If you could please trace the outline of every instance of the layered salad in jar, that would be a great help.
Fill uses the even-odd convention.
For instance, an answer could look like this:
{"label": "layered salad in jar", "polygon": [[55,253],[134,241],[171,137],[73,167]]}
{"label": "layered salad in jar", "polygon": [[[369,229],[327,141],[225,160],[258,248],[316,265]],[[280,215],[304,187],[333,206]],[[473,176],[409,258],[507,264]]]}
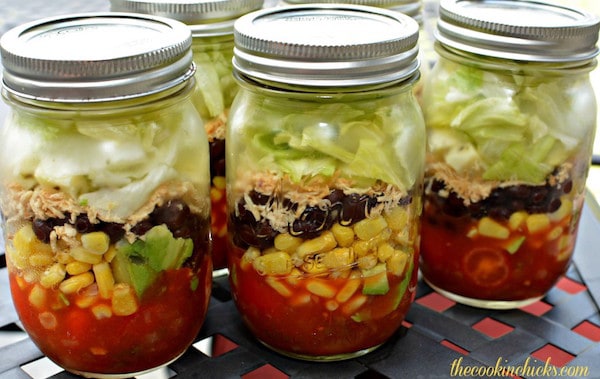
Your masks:
{"label": "layered salad in jar", "polygon": [[197,86],[193,98],[194,104],[203,120],[210,148],[211,202],[211,222],[213,249],[213,264],[215,269],[226,268],[227,210],[225,187],[225,139],[227,119],[230,107],[239,88],[232,73],[233,41],[229,36],[224,42],[222,37],[202,37],[193,43],[194,61],[197,67],[195,75]]}
{"label": "layered salad in jar", "polygon": [[230,244],[228,262],[233,295],[243,319],[253,333],[261,342],[286,355],[309,360],[331,360],[348,358],[375,348],[387,340],[400,327],[414,295],[417,278],[419,243],[419,223],[425,143],[422,117],[410,92],[353,102],[328,99],[304,100],[271,99],[243,90],[233,105],[228,142],[227,164]]}
{"label": "layered salad in jar", "polygon": [[210,214],[208,163],[204,169],[201,162],[208,162],[208,148],[201,143],[207,139],[192,105],[171,102],[161,106],[153,105],[115,116],[98,109],[80,113],[48,110],[32,111],[22,104],[8,117],[2,132],[3,147],[0,153],[1,202],[8,270],[14,304],[25,329],[42,352],[62,367],[76,373],[117,374],[142,372],[165,364],[177,358],[192,343],[204,319],[211,289]]}
{"label": "layered salad in jar", "polygon": [[422,270],[426,281],[442,292],[468,304],[487,307],[510,307],[524,305],[542,297],[567,269],[574,249],[595,128],[596,107],[586,68],[566,70],[567,74],[535,67],[501,71],[489,71],[444,59],[436,67],[424,93],[423,108],[428,129],[428,149],[422,230]]}

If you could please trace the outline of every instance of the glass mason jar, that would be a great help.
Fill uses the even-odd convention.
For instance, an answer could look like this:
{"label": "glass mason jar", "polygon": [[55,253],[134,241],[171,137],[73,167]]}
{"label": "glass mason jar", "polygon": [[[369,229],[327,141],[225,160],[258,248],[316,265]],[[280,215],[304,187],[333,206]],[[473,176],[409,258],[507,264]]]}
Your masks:
{"label": "glass mason jar", "polygon": [[135,0],[111,0],[111,10],[140,13],[168,17],[185,23],[191,28],[193,60],[197,67],[195,76],[197,85],[192,99],[203,120],[210,147],[210,161],[212,210],[211,219],[213,268],[218,269],[226,268],[226,242],[227,234],[225,180],[225,129],[231,104],[238,90],[238,85],[233,76],[232,62],[234,41],[233,34],[233,25],[236,19],[245,14],[261,8],[264,0],[199,0],[195,1]]}
{"label": "glass mason jar", "polygon": [[574,249],[596,125],[596,101],[588,75],[596,64],[599,21],[597,17],[572,9],[534,2],[501,0],[473,2],[453,0],[442,0],[436,36],[439,59],[424,87],[423,107],[428,133],[428,149],[422,229],[421,267],[425,280],[437,291],[458,302],[484,308],[513,308],[527,305],[543,297],[566,271]]}
{"label": "glass mason jar", "polygon": [[130,14],[102,13],[60,16],[21,25],[5,33],[0,41],[4,70],[3,97],[11,109],[0,136],[0,203],[10,285],[15,307],[26,332],[45,355],[68,371],[90,377],[129,377],[164,365],[179,357],[194,340],[204,320],[211,291],[209,160],[208,144],[201,120],[190,98],[194,86],[190,31],[184,24],[168,19]]}
{"label": "glass mason jar", "polygon": [[[425,152],[425,129],[422,114],[412,91],[418,76],[417,44],[418,24],[411,18],[396,12],[361,6],[321,4],[273,8],[243,16],[235,24],[234,71],[242,87],[232,105],[226,139],[229,243],[228,261],[233,297],[245,323],[262,343],[288,356],[308,360],[341,360],[364,354],[384,343],[400,326],[414,296],[417,279],[422,186]],[[351,30],[371,30],[370,34],[355,34]]]}

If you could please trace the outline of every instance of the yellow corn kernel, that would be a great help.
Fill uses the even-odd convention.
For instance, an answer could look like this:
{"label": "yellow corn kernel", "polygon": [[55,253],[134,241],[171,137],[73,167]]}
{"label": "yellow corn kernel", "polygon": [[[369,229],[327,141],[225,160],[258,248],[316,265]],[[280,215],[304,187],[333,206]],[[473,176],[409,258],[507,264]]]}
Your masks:
{"label": "yellow corn kernel", "polygon": [[66,275],[66,271],[64,265],[59,263],[55,263],[55,264],[46,269],[40,276],[40,283],[43,287],[47,288],[51,288],[57,285],[63,281]]}
{"label": "yellow corn kernel", "polygon": [[375,254],[371,254],[363,257],[361,257],[357,260],[358,266],[361,269],[370,269],[376,266],[378,262],[377,256]]}
{"label": "yellow corn kernel", "polygon": [[318,237],[313,239],[304,241],[297,249],[296,254],[302,259],[308,255],[319,253],[331,250],[337,246],[337,243],[333,234],[331,231],[326,231]]}
{"label": "yellow corn kernel", "polygon": [[546,229],[550,226],[550,221],[549,217],[545,214],[533,214],[528,216],[526,222],[527,230],[531,233],[536,233],[542,231]]}
{"label": "yellow corn kernel", "polygon": [[335,239],[340,247],[347,247],[351,246],[355,239],[355,235],[354,230],[350,227],[344,226],[338,223],[335,223],[330,230],[333,234]]}
{"label": "yellow corn kernel", "polygon": [[76,260],[82,262],[92,264],[99,264],[102,260],[102,255],[95,254],[80,246],[77,246],[70,249],[70,255]]}
{"label": "yellow corn kernel", "polygon": [[355,255],[353,250],[349,248],[339,247],[341,248],[336,248],[328,252],[320,254],[320,262],[326,267],[330,269],[337,269],[345,267],[350,268],[355,261]]}
{"label": "yellow corn kernel", "polygon": [[562,235],[563,231],[563,228],[560,226],[556,226],[550,231],[546,237],[549,242],[558,238]]}
{"label": "yellow corn kernel", "polygon": [[398,206],[394,208],[390,211],[384,213],[384,217],[388,225],[391,229],[395,231],[399,231],[403,230],[407,228],[409,218],[409,214],[406,208]]}
{"label": "yellow corn kernel", "polygon": [[507,239],[510,235],[510,230],[500,224],[489,217],[484,217],[479,220],[478,226],[478,230],[479,234],[487,237],[499,239]]}
{"label": "yellow corn kernel", "polygon": [[57,262],[65,265],[69,263],[74,262],[75,260],[68,252],[60,251],[62,252],[58,252],[55,256],[55,258]]}
{"label": "yellow corn kernel", "polygon": [[561,205],[558,210],[557,210],[551,214],[549,216],[552,221],[559,221],[571,215],[573,211],[573,204],[571,200],[566,196],[562,196],[564,197],[561,197]]}
{"label": "yellow corn kernel", "polygon": [[69,263],[66,265],[66,272],[70,275],[76,275],[81,274],[87,272],[91,270],[92,266],[91,264],[78,261],[74,261]]}
{"label": "yellow corn kernel", "polygon": [[303,272],[298,269],[294,267],[290,273],[290,274],[286,276],[286,280],[289,284],[293,286],[297,286],[299,284],[303,277]]}
{"label": "yellow corn kernel", "polygon": [[392,237],[392,230],[389,228],[385,228],[378,234],[373,238],[370,239],[369,242],[373,248],[375,248],[379,245],[390,241]]}
{"label": "yellow corn kernel", "polygon": [[106,304],[99,304],[94,306],[91,309],[96,319],[101,320],[99,319],[110,318],[112,315],[112,307]]}
{"label": "yellow corn kernel", "polygon": [[93,265],[93,271],[98,288],[98,292],[102,298],[108,299],[111,295],[112,291],[114,287],[115,280],[109,263],[104,261],[98,264]]}
{"label": "yellow corn kernel", "polygon": [[282,280],[271,276],[267,276],[265,280],[267,284],[271,287],[281,295],[285,297],[290,297],[292,294],[291,290],[282,282]]}
{"label": "yellow corn kernel", "polygon": [[48,266],[54,263],[55,261],[53,255],[50,255],[42,253],[35,253],[31,255],[30,255],[28,259],[29,264],[34,267],[43,267]]}
{"label": "yellow corn kernel", "polygon": [[117,253],[117,249],[113,246],[111,245],[108,250],[103,256],[103,258],[106,262],[111,263]]}
{"label": "yellow corn kernel", "polygon": [[43,308],[46,300],[46,291],[41,287],[37,285],[35,285],[30,292],[28,298],[30,304],[39,309]]}
{"label": "yellow corn kernel", "polygon": [[336,294],[336,289],[332,286],[325,282],[324,280],[314,278],[307,281],[306,285],[306,289],[310,292],[320,297],[329,299],[333,298]]}
{"label": "yellow corn kernel", "polygon": [[45,329],[50,330],[54,330],[58,326],[58,322],[55,315],[52,313],[48,311],[39,314],[38,317],[40,323]]}
{"label": "yellow corn kernel", "polygon": [[408,259],[411,258],[409,254],[399,250],[395,250],[394,254],[387,259],[386,264],[387,270],[392,274],[398,276],[402,275],[408,262]]}
{"label": "yellow corn kernel", "polygon": [[477,237],[479,233],[477,229],[478,228],[473,227],[471,228],[470,228],[466,235],[467,237],[472,239],[473,238]]}
{"label": "yellow corn kernel", "polygon": [[6,254],[8,258],[8,264],[14,266],[19,269],[26,269],[29,265],[28,258],[28,254],[24,254],[22,253],[12,246],[7,243],[5,247],[6,249]]}
{"label": "yellow corn kernel", "polygon": [[221,190],[225,190],[226,186],[226,178],[222,176],[218,176],[214,177],[212,182],[214,186],[215,187]]}
{"label": "yellow corn kernel", "polygon": [[526,221],[528,214],[523,211],[520,211],[512,213],[508,221],[509,228],[514,231],[519,229],[524,223]]}
{"label": "yellow corn kernel", "polygon": [[249,247],[243,255],[241,259],[240,265],[243,270],[245,271],[252,267],[252,265],[253,261],[261,255],[261,253],[259,249],[255,247]]}
{"label": "yellow corn kernel", "polygon": [[367,241],[358,240],[353,243],[352,248],[355,253],[357,257],[363,257],[370,254],[372,249],[372,244]]}
{"label": "yellow corn kernel", "polygon": [[395,249],[388,243],[383,243],[377,247],[377,257],[379,261],[380,262],[384,262],[390,258],[394,253]]}
{"label": "yellow corn kernel", "polygon": [[336,301],[332,300],[329,300],[325,303],[325,307],[328,311],[332,312],[336,310],[339,306],[339,305]]}
{"label": "yellow corn kernel", "polygon": [[357,278],[352,279],[348,279],[345,284],[336,295],[335,300],[340,303],[344,303],[350,299],[353,296],[360,286],[361,280]]}
{"label": "yellow corn kernel", "polygon": [[13,244],[16,250],[21,254],[28,255],[32,250],[31,246],[37,239],[33,230],[31,224],[26,224],[15,233],[13,240]]}
{"label": "yellow corn kernel", "polygon": [[286,253],[282,251],[260,256],[254,259],[252,263],[253,267],[259,274],[264,275],[285,275],[290,273],[293,267],[291,257]]}
{"label": "yellow corn kernel", "polygon": [[288,232],[283,234],[278,234],[274,240],[274,244],[275,248],[281,251],[284,251],[291,254],[295,252],[297,248],[301,245],[303,241],[302,238],[292,236]]}
{"label": "yellow corn kernel", "polygon": [[364,305],[367,300],[367,296],[360,294],[358,294],[345,303],[342,308],[342,312],[347,315],[351,315],[355,313],[362,305]]}
{"label": "yellow corn kernel", "polygon": [[572,255],[573,251],[572,249],[564,249],[566,250],[562,250],[556,257],[557,261],[561,261],[570,259]]}
{"label": "yellow corn kernel", "polygon": [[90,272],[85,272],[87,273],[80,274],[69,278],[60,283],[59,287],[60,291],[66,294],[72,294],[77,292],[94,283],[94,275]]}
{"label": "yellow corn kernel", "polygon": [[210,191],[210,197],[213,202],[217,202],[221,200],[223,197],[223,192],[216,188],[211,188]]}
{"label": "yellow corn kernel", "polygon": [[571,250],[573,247],[574,238],[570,235],[566,234],[561,237],[560,238],[558,242],[558,248],[562,250],[562,249],[566,249]]}
{"label": "yellow corn kernel", "polygon": [[312,299],[312,295],[309,293],[303,292],[305,293],[296,294],[296,295],[289,298],[288,302],[291,306],[295,307],[305,305],[310,303]]}
{"label": "yellow corn kernel", "polygon": [[376,216],[378,217],[364,219],[356,223],[353,227],[353,229],[358,238],[362,240],[369,240],[375,237],[388,227],[386,220],[383,216]]}
{"label": "yellow corn kernel", "polygon": [[86,233],[81,236],[81,240],[83,248],[92,253],[97,255],[101,255],[107,252],[110,244],[110,237],[105,233],[101,231]]}
{"label": "yellow corn kernel", "polygon": [[98,356],[105,356],[108,354],[108,350],[106,348],[100,347],[90,347],[90,351],[93,355]]}
{"label": "yellow corn kernel", "polygon": [[[88,308],[96,303],[98,299],[97,287],[93,285],[92,285],[84,289],[83,295],[76,298],[75,303],[78,307],[83,309]],[[94,286],[94,290],[88,291],[86,291]]]}
{"label": "yellow corn kernel", "polygon": [[123,283],[119,283],[114,286],[113,291],[111,302],[113,313],[118,316],[127,316],[132,314],[136,312],[138,308],[137,300],[134,289],[127,284]]}

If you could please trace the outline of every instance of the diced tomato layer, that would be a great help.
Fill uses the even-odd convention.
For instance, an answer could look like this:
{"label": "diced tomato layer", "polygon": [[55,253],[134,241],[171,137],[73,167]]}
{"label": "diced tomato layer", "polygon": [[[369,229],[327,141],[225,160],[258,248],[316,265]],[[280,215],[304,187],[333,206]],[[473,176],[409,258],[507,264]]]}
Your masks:
{"label": "diced tomato layer", "polygon": [[[85,308],[80,308],[85,292],[66,295],[55,289],[45,289],[39,285],[27,282],[14,272],[9,271],[12,296],[21,321],[32,339],[44,354],[65,369],[78,372],[113,374],[135,373],[164,365],[180,355],[191,345],[200,329],[206,315],[211,285],[211,269],[210,259],[207,254],[199,268],[195,272],[188,268],[165,271],[153,286],[145,292],[137,311],[129,316],[110,315],[104,318],[102,312],[93,313],[92,309],[101,310],[103,306],[110,311],[111,301],[98,297],[92,304]],[[36,306],[30,303],[29,297],[35,286],[38,298],[44,298],[43,302],[36,302]]]}
{"label": "diced tomato layer", "polygon": [[578,212],[571,213],[558,220],[540,214],[532,215],[536,218],[548,218],[540,229],[530,230],[525,222],[517,226],[509,221],[492,220],[506,234],[499,237],[487,236],[477,232],[477,228],[481,226],[481,219],[475,219],[468,216],[454,217],[445,214],[430,202],[426,202],[421,229],[421,269],[425,278],[434,285],[442,289],[458,295],[474,299],[505,301],[525,300],[542,296],[549,291],[568,267],[574,246],[577,232]]}
{"label": "diced tomato layer", "polygon": [[[238,248],[232,248],[233,253],[228,255],[231,283],[235,301],[244,321],[259,340],[280,351],[308,357],[327,356],[349,354],[380,345],[390,338],[399,328],[408,310],[413,297],[417,279],[418,261],[410,265],[413,269],[398,276],[388,273],[389,291],[381,295],[363,295],[362,284],[356,287],[353,281],[363,281],[357,278],[349,279],[342,278],[262,276],[250,265],[242,263],[240,259],[244,251]],[[406,275],[411,275],[405,281]]]}

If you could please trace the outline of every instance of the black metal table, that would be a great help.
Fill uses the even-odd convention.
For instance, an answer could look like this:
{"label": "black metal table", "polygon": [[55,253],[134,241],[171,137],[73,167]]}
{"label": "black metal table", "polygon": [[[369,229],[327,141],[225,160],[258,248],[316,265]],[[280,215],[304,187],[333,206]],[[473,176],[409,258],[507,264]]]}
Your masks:
{"label": "black metal table", "polygon": [[[169,366],[169,376],[176,378],[242,378],[246,379],[271,378],[275,379],[294,378],[429,378],[468,377],[505,378],[511,376],[495,367],[520,369],[518,377],[528,378],[573,377],[600,378],[600,216],[600,211],[594,199],[589,195],[583,214],[573,263],[568,272],[543,300],[527,308],[508,311],[496,311],[476,309],[451,302],[433,292],[423,281],[419,282],[416,299],[407,316],[405,324],[392,339],[378,350],[360,358],[336,363],[312,363],[289,359],[270,351],[256,342],[243,325],[233,302],[226,276],[213,279],[213,291],[206,321],[196,340],[218,348],[211,353],[191,346],[184,355]],[[54,14],[102,10],[109,10],[108,0],[89,0],[85,2],[33,0],[24,1],[0,0],[0,34],[19,23]],[[29,339],[25,337],[0,346],[0,378],[31,378],[22,367],[45,357]],[[3,246],[0,250],[0,334],[22,334],[10,296]],[[63,371],[44,377],[73,378],[72,374]],[[0,118],[6,112],[5,106],[0,103]],[[550,371],[534,371],[541,367]],[[475,370],[470,376],[466,370]]]}

